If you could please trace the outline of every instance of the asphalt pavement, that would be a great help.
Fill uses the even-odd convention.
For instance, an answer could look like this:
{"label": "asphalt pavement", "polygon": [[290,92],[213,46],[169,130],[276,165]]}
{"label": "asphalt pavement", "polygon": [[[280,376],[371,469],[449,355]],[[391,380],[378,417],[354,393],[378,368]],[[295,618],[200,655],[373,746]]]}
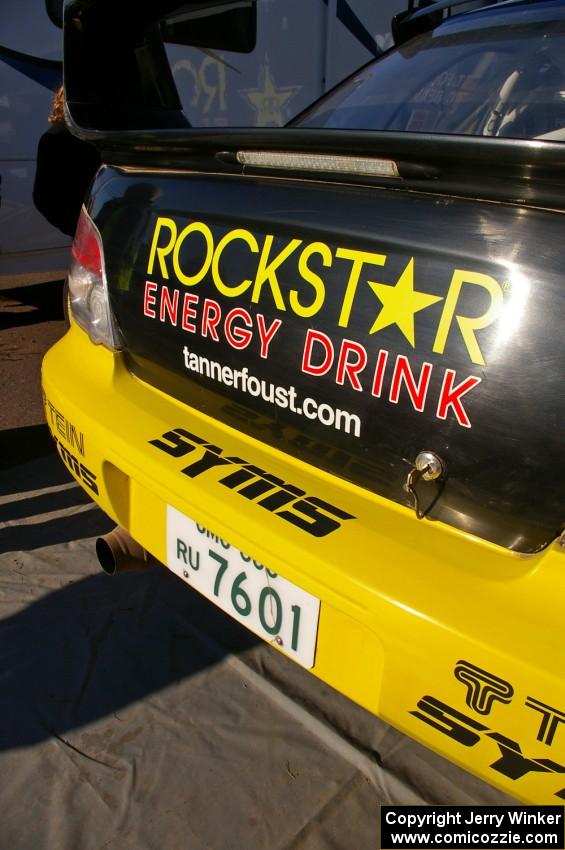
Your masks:
{"label": "asphalt pavement", "polygon": [[379,804],[498,804],[509,799],[412,741],[324,685],[216,609],[161,566],[111,579],[101,573],[94,556],[94,539],[112,525],[71,478],[54,451],[42,415],[39,370],[42,352],[63,333],[62,282],[0,285],[0,603],[0,825],[0,850],[353,850],[378,848]]}
{"label": "asphalt pavement", "polygon": [[21,278],[14,281],[0,281],[0,377],[2,388],[2,402],[0,406],[0,429],[19,428],[44,423],[40,387],[40,365],[43,354],[64,332],[65,326],[63,311],[63,280],[44,281],[37,275],[33,277]]}

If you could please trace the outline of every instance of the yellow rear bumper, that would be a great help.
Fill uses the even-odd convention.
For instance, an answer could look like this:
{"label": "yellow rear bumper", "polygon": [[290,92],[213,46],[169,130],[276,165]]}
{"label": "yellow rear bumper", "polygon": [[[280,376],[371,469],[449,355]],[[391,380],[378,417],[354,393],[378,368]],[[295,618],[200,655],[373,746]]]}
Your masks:
{"label": "yellow rear bumper", "polygon": [[[166,505],[171,505],[322,600],[314,674],[392,724],[495,786],[527,802],[554,803],[565,797],[565,653],[561,636],[565,610],[565,551],[556,543],[537,556],[519,556],[437,522],[418,521],[413,512],[330,475],[236,431],[136,380],[125,368],[122,358],[93,343],[76,325],[47,354],[42,368],[47,420],[65,464],[100,506],[160,561],[166,560]],[[179,426],[355,515],[329,536],[317,539],[219,485],[213,473],[191,480],[180,472],[186,461],[161,453],[148,442]]]}

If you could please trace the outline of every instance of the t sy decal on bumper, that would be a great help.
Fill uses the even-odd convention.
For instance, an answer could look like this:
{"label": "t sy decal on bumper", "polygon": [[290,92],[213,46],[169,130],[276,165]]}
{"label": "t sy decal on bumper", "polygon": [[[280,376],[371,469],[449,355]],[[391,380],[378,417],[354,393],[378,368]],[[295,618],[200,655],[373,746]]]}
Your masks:
{"label": "t sy decal on bumper", "polygon": [[[426,695],[419,700],[416,708],[410,714],[468,749],[474,747],[485,739],[492,739],[498,746],[500,756],[488,766],[493,770],[514,781],[532,773],[554,774],[559,775],[565,774],[565,765],[546,757],[533,757],[524,755],[521,744],[514,740],[450,706],[431,695]],[[457,679],[467,686],[467,705],[478,713],[484,715],[489,714],[495,699],[507,704],[514,698],[514,688],[510,683],[468,662],[460,660],[455,667],[454,674]],[[553,743],[559,724],[565,721],[565,714],[529,696],[524,705],[542,714],[537,740],[549,746]],[[565,799],[565,786],[554,792],[559,799]],[[563,785],[563,777],[558,784]]]}

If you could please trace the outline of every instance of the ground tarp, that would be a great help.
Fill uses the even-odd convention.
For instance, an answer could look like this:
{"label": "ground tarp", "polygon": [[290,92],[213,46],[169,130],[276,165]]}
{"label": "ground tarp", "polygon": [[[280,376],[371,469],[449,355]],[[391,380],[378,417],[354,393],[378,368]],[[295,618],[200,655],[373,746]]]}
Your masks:
{"label": "ground tarp", "polygon": [[70,478],[50,448],[44,425],[1,432],[4,467],[0,479],[0,850],[299,850],[374,850],[378,845],[379,803],[498,804],[509,799],[413,742],[330,689],[223,615],[162,567],[111,579],[99,572],[92,539],[112,525]]}

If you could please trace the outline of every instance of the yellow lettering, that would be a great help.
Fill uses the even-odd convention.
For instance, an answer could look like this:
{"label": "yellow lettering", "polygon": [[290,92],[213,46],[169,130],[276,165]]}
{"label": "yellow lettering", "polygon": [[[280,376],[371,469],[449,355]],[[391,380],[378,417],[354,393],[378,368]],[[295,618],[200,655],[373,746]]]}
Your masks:
{"label": "yellow lettering", "polygon": [[[475,331],[488,327],[497,319],[501,311],[503,303],[503,296],[501,287],[495,279],[485,274],[456,269],[453,274],[448,293],[444,306],[433,347],[433,352],[443,354],[454,316],[456,318],[471,360],[474,364],[486,365],[475,335]],[[487,310],[483,315],[476,317],[466,317],[455,314],[458,300],[462,289],[465,284],[472,284],[483,288],[490,294],[490,304]]]}
{"label": "yellow lettering", "polygon": [[348,326],[349,320],[354,299],[362,268],[364,263],[368,263],[383,266],[386,261],[386,255],[343,248],[338,248],[336,252],[336,257],[351,260],[352,264],[351,270],[338,322],[339,326],[344,327]]}
{"label": "yellow lettering", "polygon": [[212,262],[211,272],[215,285],[219,292],[229,297],[236,297],[244,293],[252,283],[251,279],[245,279],[240,284],[232,286],[227,285],[221,278],[219,270],[219,264],[221,255],[225,247],[231,242],[237,239],[243,240],[254,254],[259,252],[259,246],[255,237],[248,231],[244,229],[236,229],[227,233],[219,242],[215,250]]}
{"label": "yellow lettering", "polygon": [[[193,222],[185,227],[181,232],[175,244],[173,256],[173,265],[177,279],[187,286],[193,286],[200,282],[206,275],[211,264],[214,250],[213,237],[210,228],[205,224],[201,222]],[[185,274],[180,267],[179,260],[179,253],[185,239],[191,234],[196,232],[202,234],[206,243],[206,258],[200,270],[194,275],[190,276]]]}
{"label": "yellow lettering", "polygon": [[[175,243],[177,236],[177,230],[176,223],[172,219],[164,217],[158,217],[155,227],[150,251],[147,272],[150,276],[153,272],[155,254],[157,254],[162,277],[167,280],[169,277],[164,257],[171,252]],[[160,232],[163,227],[169,228],[170,239],[166,246],[158,247],[158,241]]]}
{"label": "yellow lettering", "polygon": [[315,293],[313,302],[307,306],[302,305],[298,298],[298,294],[296,290],[291,290],[289,294],[289,302],[291,307],[295,314],[304,317],[310,317],[316,314],[320,310],[324,303],[325,297],[325,287],[323,279],[309,268],[307,264],[308,259],[314,254],[320,254],[322,258],[322,264],[326,267],[331,266],[333,257],[330,248],[325,243],[319,242],[315,242],[307,245],[300,255],[298,266],[302,278],[313,287]]}
{"label": "yellow lettering", "polygon": [[267,233],[260,258],[251,299],[253,303],[258,303],[263,285],[268,280],[276,307],[280,310],[286,310],[276,274],[276,270],[296,249],[303,241],[299,239],[292,239],[273,259],[268,262],[271,249],[274,237]]}

